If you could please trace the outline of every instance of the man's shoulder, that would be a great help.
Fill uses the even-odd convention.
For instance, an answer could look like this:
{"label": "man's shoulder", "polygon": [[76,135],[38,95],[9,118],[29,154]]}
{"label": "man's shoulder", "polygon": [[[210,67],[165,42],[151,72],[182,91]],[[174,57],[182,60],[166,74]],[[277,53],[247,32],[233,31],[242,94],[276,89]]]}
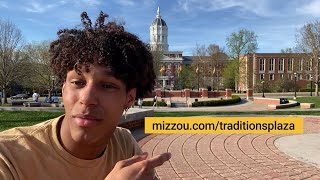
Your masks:
{"label": "man's shoulder", "polygon": [[10,141],[10,142],[15,141],[22,140],[36,135],[40,133],[44,133],[48,132],[47,129],[51,127],[52,121],[56,119],[51,119],[46,121],[30,126],[20,127],[16,127],[11,129],[0,132],[0,143],[2,143]]}
{"label": "man's shoulder", "polygon": [[131,131],[125,128],[119,127],[117,127],[114,132],[113,134],[113,138],[120,146],[124,145],[127,146],[127,145],[135,143],[134,141],[135,141],[134,137],[132,136]]}
{"label": "man's shoulder", "polygon": [[124,138],[125,138],[133,136],[131,135],[131,131],[128,129],[120,127],[116,127],[116,128],[114,132],[114,136],[117,138],[121,137]]}

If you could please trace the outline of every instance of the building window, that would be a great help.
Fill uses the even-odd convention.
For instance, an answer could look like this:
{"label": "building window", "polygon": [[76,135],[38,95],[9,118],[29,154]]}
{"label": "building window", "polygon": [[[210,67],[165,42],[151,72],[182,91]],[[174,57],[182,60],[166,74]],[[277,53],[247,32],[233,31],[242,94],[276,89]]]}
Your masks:
{"label": "building window", "polygon": [[279,71],[283,71],[284,69],[284,59],[283,58],[279,58],[279,68],[278,66],[279,70]]}
{"label": "building window", "polygon": [[260,64],[259,69],[261,71],[265,71],[265,59],[260,58],[259,61],[259,66]]}
{"label": "building window", "polygon": [[271,59],[269,59],[269,71],[274,71],[275,59],[273,58]]}
{"label": "building window", "polygon": [[264,74],[260,74],[260,80],[264,80]]}
{"label": "building window", "polygon": [[292,74],[288,74],[288,79],[293,80],[293,75]]}
{"label": "building window", "polygon": [[312,71],[312,59],[309,59],[311,60],[306,62],[307,70],[308,71]]}
{"label": "building window", "polygon": [[171,76],[171,71],[169,70],[166,71],[166,76]]}
{"label": "building window", "polygon": [[169,63],[166,64],[166,69],[171,69],[171,64]]}
{"label": "building window", "polygon": [[301,71],[303,70],[303,59],[299,59],[298,62],[298,70]]}
{"label": "building window", "polygon": [[269,74],[269,78],[270,80],[274,80],[274,74]]}
{"label": "building window", "polygon": [[293,59],[289,58],[288,61],[288,71],[292,71],[293,69]]}
{"label": "building window", "polygon": [[304,79],[303,78],[302,74],[298,74],[298,79],[300,80]]}
{"label": "building window", "polygon": [[284,78],[284,74],[280,73],[282,74],[279,74],[279,79],[283,79]]}
{"label": "building window", "polygon": [[175,64],[174,65],[175,70],[178,70],[179,63],[178,65],[177,63]]}

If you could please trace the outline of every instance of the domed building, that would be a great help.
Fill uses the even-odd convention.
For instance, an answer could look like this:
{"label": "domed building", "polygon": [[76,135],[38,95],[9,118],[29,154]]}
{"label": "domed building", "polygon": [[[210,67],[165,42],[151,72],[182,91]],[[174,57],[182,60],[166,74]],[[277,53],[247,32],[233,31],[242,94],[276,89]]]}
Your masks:
{"label": "domed building", "polygon": [[168,28],[167,24],[160,14],[160,9],[158,6],[156,17],[152,23],[150,27],[150,45],[151,51],[157,52],[162,54],[162,58],[161,58],[159,63],[159,67],[155,67],[159,74],[157,81],[157,86],[166,89],[173,89],[175,79],[181,70],[183,65],[191,65],[191,58],[183,58],[182,51],[169,51],[168,38]]}
{"label": "domed building", "polygon": [[157,50],[164,51],[168,51],[168,46],[169,48],[168,41],[168,28],[165,21],[161,18],[160,12],[160,8],[158,7],[156,18],[155,18],[150,27],[150,42],[151,50],[153,51]]}

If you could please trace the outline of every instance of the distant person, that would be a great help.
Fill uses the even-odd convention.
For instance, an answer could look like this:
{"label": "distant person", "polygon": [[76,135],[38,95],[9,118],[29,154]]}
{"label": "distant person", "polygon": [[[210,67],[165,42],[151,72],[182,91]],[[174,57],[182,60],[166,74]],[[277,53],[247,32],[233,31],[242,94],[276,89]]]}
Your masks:
{"label": "distant person", "polygon": [[53,95],[52,98],[52,102],[55,103],[59,103],[59,98],[57,96]]}
{"label": "distant person", "polygon": [[44,100],[45,103],[49,103],[50,102],[48,97],[46,96]]}
{"label": "distant person", "polygon": [[40,95],[35,91],[32,96],[33,100],[33,101],[38,102]]}
{"label": "distant person", "polygon": [[155,107],[156,106],[157,108],[157,95],[155,95],[153,100],[154,104],[153,102],[153,107]]}
{"label": "distant person", "polygon": [[143,100],[142,98],[138,98],[138,104],[139,108],[142,108]]}

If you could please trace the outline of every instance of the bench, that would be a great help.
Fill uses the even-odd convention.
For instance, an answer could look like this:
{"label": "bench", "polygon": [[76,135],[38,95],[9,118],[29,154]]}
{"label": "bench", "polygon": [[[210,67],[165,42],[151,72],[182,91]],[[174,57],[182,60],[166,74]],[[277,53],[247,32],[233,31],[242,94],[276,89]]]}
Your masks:
{"label": "bench", "polygon": [[283,104],[269,104],[268,107],[269,110],[273,110],[286,108],[298,106],[298,103],[295,101],[289,101],[289,103]]}
{"label": "bench", "polygon": [[300,103],[300,108],[303,109],[308,109],[315,108],[315,104],[313,103]]}
{"label": "bench", "polygon": [[25,101],[12,101],[11,104],[13,106],[22,106]]}
{"label": "bench", "polygon": [[39,102],[24,102],[23,105],[25,107],[40,107],[41,105],[41,103]]}

